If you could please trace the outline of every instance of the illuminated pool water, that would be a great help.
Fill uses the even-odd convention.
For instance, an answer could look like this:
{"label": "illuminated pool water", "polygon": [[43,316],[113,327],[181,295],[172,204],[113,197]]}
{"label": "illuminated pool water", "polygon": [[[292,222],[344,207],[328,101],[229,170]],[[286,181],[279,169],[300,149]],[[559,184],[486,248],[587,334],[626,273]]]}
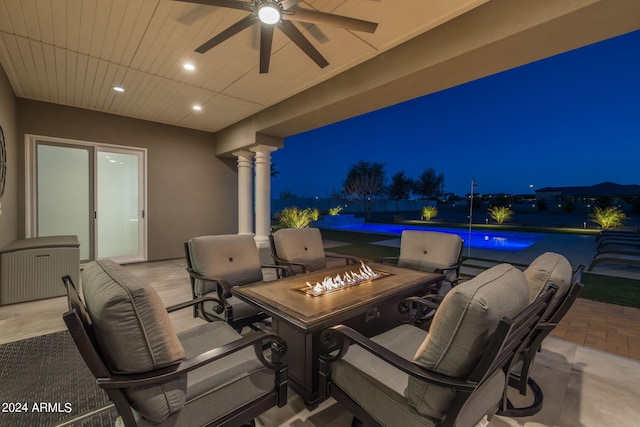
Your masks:
{"label": "illuminated pool water", "polygon": [[435,231],[455,234],[459,236],[463,239],[465,247],[469,247],[469,240],[472,248],[488,249],[501,251],[516,252],[526,248],[541,240],[544,236],[539,233],[519,232],[495,230],[484,230],[472,229],[470,240],[468,229],[398,224],[370,223],[361,223],[359,224],[353,224],[337,226],[326,226],[322,228],[349,231],[392,234],[400,236],[403,230],[412,230]]}

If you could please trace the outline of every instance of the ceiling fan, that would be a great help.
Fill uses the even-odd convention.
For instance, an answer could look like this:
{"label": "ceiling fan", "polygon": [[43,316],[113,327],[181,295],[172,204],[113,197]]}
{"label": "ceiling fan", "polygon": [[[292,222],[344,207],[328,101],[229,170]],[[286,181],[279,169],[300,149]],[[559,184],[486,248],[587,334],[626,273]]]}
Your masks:
{"label": "ceiling fan", "polygon": [[251,14],[226,29],[194,50],[202,54],[238,33],[256,23],[260,24],[260,73],[267,73],[269,68],[274,29],[277,27],[321,68],[326,67],[329,63],[292,22],[298,22],[331,26],[351,30],[371,33],[375,32],[378,24],[358,19],[296,7],[301,0],[253,0],[249,1],[233,0],[175,0],[184,2],[242,10]]}

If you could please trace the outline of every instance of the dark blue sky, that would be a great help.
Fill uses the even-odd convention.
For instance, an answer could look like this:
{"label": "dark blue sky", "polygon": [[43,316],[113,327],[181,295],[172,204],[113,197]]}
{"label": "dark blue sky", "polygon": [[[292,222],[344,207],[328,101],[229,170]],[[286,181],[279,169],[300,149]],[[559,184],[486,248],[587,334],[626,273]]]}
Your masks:
{"label": "dark blue sky", "polygon": [[271,180],[274,197],[287,190],[304,197],[325,197],[340,189],[350,166],[361,160],[384,163],[388,182],[397,171],[416,179],[424,169],[431,167],[445,175],[445,191],[463,195],[469,192],[471,180],[476,178],[478,193],[528,193],[530,184],[534,187],[588,185],[609,181],[624,184],[640,184],[640,31],[625,35],[420,98],[285,139],[285,147],[273,153],[273,161],[280,174]]}

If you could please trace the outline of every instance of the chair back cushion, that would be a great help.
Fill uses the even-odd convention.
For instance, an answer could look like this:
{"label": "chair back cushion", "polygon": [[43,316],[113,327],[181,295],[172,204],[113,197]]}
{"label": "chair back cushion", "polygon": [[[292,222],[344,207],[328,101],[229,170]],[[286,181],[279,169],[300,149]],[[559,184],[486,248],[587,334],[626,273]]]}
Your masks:
{"label": "chair back cushion", "polygon": [[[463,377],[470,374],[481,357],[502,316],[514,317],[529,304],[529,292],[527,282],[522,271],[508,264],[500,264],[453,288],[445,297],[435,314],[428,335],[414,356],[414,362],[420,366],[448,376]],[[421,414],[440,419],[444,416],[455,395],[452,390],[410,378],[406,392],[409,403],[417,409]]]}
{"label": "chair back cushion", "polygon": [[558,287],[545,313],[544,318],[548,318],[558,305],[564,298],[570,287],[573,273],[572,268],[568,260],[561,254],[550,252],[546,252],[536,258],[524,272],[526,278],[529,286],[529,299],[531,303],[541,294],[549,288],[552,284]]}
{"label": "chair back cushion", "polygon": [[[159,296],[153,288],[137,279],[117,264],[107,259],[88,263],[83,270],[82,283],[87,310],[91,319],[97,343],[111,372],[117,374],[143,373],[178,363],[185,357],[185,351],[174,331],[167,312]],[[149,419],[159,422],[183,407],[185,399],[186,385],[186,376],[182,379],[157,385],[126,390],[126,394],[132,407]]]}
{"label": "chair back cushion", "polygon": [[253,235],[212,235],[197,237],[189,240],[188,244],[192,267],[198,273],[208,277],[226,280],[232,286],[239,286],[263,280],[259,253]]}
{"label": "chair back cushion", "polygon": [[278,257],[289,262],[303,263],[309,265],[313,271],[320,269],[326,268],[326,258],[321,235],[320,230],[316,228],[284,228],[273,233],[275,250]]}
{"label": "chair back cushion", "polygon": [[[398,266],[422,271],[433,272],[439,268],[449,268],[455,266],[459,262],[463,241],[458,235],[447,233],[426,231],[410,230],[404,230],[401,237],[400,258],[399,256]],[[448,272],[447,279],[452,280],[455,278],[455,272]]]}

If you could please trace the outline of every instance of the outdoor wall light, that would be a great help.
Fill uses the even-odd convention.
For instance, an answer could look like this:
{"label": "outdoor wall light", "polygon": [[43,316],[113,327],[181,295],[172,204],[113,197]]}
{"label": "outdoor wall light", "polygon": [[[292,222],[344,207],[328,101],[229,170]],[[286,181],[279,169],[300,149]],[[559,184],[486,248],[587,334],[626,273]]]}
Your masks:
{"label": "outdoor wall light", "polygon": [[279,7],[276,2],[270,1],[265,1],[258,6],[257,11],[258,17],[262,23],[271,25],[275,24],[280,21],[281,17],[281,11]]}

